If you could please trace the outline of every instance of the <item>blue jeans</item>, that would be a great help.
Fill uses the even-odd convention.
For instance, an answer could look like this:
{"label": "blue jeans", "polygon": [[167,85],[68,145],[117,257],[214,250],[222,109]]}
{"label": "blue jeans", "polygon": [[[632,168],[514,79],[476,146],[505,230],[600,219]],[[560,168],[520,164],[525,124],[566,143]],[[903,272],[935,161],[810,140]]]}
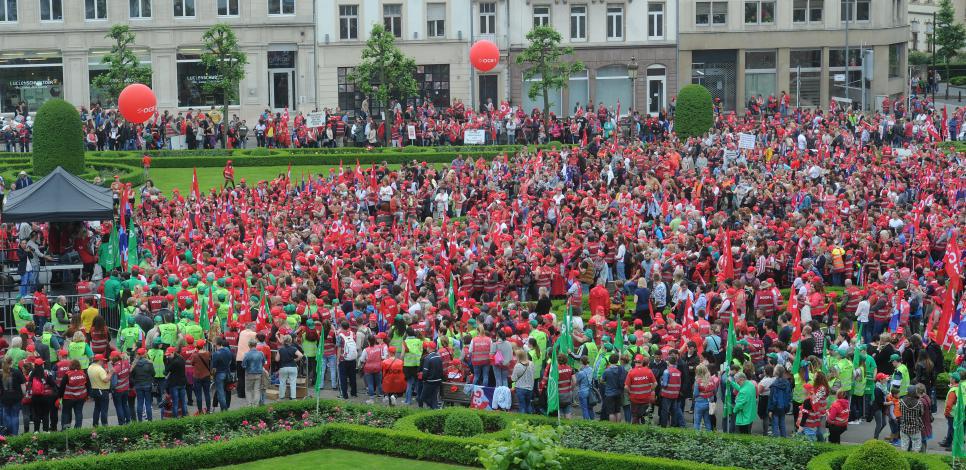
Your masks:
{"label": "blue jeans", "polygon": [[481,385],[485,387],[490,386],[489,373],[491,366],[487,364],[488,365],[473,365],[474,380],[473,385]]}
{"label": "blue jeans", "polygon": [[67,428],[70,423],[72,414],[74,419],[74,428],[82,428],[84,400],[70,400],[66,399],[62,401],[61,429],[63,430]]}
{"label": "blue jeans", "polygon": [[129,393],[125,391],[123,392],[112,392],[113,397],[113,401],[117,419],[119,425],[127,424],[132,420],[129,411]]}
{"label": "blue jeans", "polygon": [[418,397],[418,393],[417,389],[418,381],[414,375],[413,377],[407,378],[406,381],[407,385],[404,397],[404,402],[408,405],[412,403],[412,399],[414,396]]}
{"label": "blue jeans", "polygon": [[136,393],[136,402],[135,413],[137,421],[140,422],[144,420],[153,421],[152,396],[152,390],[150,386],[135,389]]}
{"label": "blue jeans", "polygon": [[674,427],[684,427],[684,419],[683,412],[680,406],[679,399],[673,399],[661,398],[660,402],[659,417],[659,422],[662,427],[666,427],[670,420],[670,425]]}
{"label": "blue jeans", "polygon": [[20,287],[19,292],[21,296],[32,295],[34,291],[33,286],[35,285],[37,277],[37,271],[26,271],[21,277]]}
{"label": "blue jeans", "polygon": [[515,390],[518,402],[519,412],[525,414],[530,413],[532,410],[530,404],[532,397],[532,390],[520,388],[518,386]]}
{"label": "blue jeans", "polygon": [[336,354],[331,356],[324,356],[324,362],[322,374],[324,379],[325,370],[329,371],[331,386],[333,390],[337,388],[337,358]]}
{"label": "blue jeans", "polygon": [[771,412],[772,426],[772,437],[787,437],[786,425],[785,412]]}
{"label": "blue jeans", "polygon": [[93,418],[93,426],[95,427],[108,424],[107,418],[110,401],[110,391],[108,390],[93,389],[91,393],[91,397],[94,403]]}
{"label": "blue jeans", "polygon": [[594,412],[589,400],[590,394],[589,390],[586,392],[582,392],[578,394],[578,398],[581,409],[582,414],[582,418],[586,420],[594,420]]}
{"label": "blue jeans", "polygon": [[873,333],[872,329],[871,322],[859,322],[862,329],[862,340],[864,344],[871,344],[873,337]]}
{"label": "blue jeans", "polygon": [[710,408],[710,402],[705,398],[698,397],[694,403],[694,430],[701,430],[702,424],[703,423],[707,431],[711,431]]}
{"label": "blue jeans", "polygon": [[171,386],[169,389],[172,399],[172,417],[182,417],[187,415],[187,399],[185,386],[181,385],[182,386]]}
{"label": "blue jeans", "polygon": [[615,268],[616,274],[616,280],[621,281],[625,281],[626,278],[625,273],[625,263],[622,261],[618,261]]}
{"label": "blue jeans", "polygon": [[227,372],[219,372],[215,374],[214,384],[216,400],[221,411],[224,411],[228,409],[225,386],[225,382],[227,377]]}
{"label": "blue jeans", "polygon": [[508,386],[508,370],[500,367],[492,367],[495,379],[495,387]]}
{"label": "blue jeans", "polygon": [[872,322],[873,326],[872,331],[872,338],[878,338],[881,334],[888,327],[889,321],[877,321],[873,320]]}
{"label": "blue jeans", "polygon": [[18,402],[11,404],[2,404],[2,425],[6,428],[3,434],[6,435],[18,435],[19,432],[20,416],[22,406],[20,402]]}
{"label": "blue jeans", "polygon": [[382,381],[381,375],[382,376],[381,372],[374,373],[364,373],[364,379],[367,389],[367,395],[371,398],[377,395],[382,395],[381,383]]}
{"label": "blue jeans", "polygon": [[[210,411],[211,407],[211,393],[210,395],[211,382],[211,378],[197,379],[196,377],[193,387],[197,407],[198,411]],[[204,400],[204,407],[202,407],[202,397]]]}

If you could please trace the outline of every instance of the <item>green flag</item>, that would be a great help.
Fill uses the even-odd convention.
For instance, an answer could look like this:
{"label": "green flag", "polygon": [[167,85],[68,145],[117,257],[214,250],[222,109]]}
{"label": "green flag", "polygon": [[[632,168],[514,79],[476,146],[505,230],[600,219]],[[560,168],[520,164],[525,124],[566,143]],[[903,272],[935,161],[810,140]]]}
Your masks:
{"label": "green flag", "polygon": [[801,366],[801,342],[800,340],[796,348],[796,352],[791,369],[791,374],[797,374]]}
{"label": "green flag", "polygon": [[859,345],[860,347],[859,341],[862,337],[862,333],[863,325],[861,322],[859,325],[858,333],[855,338],[856,345],[853,351],[853,360],[852,358],[853,369],[857,369],[859,366],[859,354],[860,350]]}
{"label": "green flag", "polygon": [[128,269],[139,264],[137,236],[133,229],[129,231],[128,240]]}
{"label": "green flag", "polygon": [[450,281],[448,297],[448,302],[451,313],[454,318],[458,318],[456,314],[456,300],[454,284],[454,277],[452,273],[451,273],[449,282]]}
{"label": "green flag", "polygon": [[956,402],[954,412],[954,432],[952,446],[952,454],[953,458],[959,458],[966,457],[966,447],[964,447],[964,420],[966,420],[966,403],[964,403],[964,392],[963,383],[958,383],[956,391]]}
{"label": "green flag", "polygon": [[[729,321],[728,335],[725,360],[723,366],[726,376],[732,362],[733,348],[737,341],[735,332],[734,317],[732,316]],[[724,416],[729,416],[732,411],[732,395],[731,390],[732,386],[732,382],[729,378],[725,384],[726,387],[724,399]]]}
{"label": "green flag", "polygon": [[99,251],[99,258],[98,262],[105,272],[105,276],[116,267],[120,265],[118,235],[116,226],[113,228],[108,242],[101,245]]}
{"label": "green flag", "polygon": [[550,415],[551,413],[559,411],[559,387],[558,348],[559,344],[556,344],[550,348],[552,349],[550,370],[548,375],[547,392],[547,414]]}
{"label": "green flag", "polygon": [[822,367],[822,371],[824,375],[828,376],[829,372],[828,364],[830,357],[828,346],[829,341],[823,334],[823,348]]}
{"label": "green flag", "polygon": [[[317,357],[316,359],[317,363],[316,368],[316,375],[315,392],[318,397],[323,382],[324,368],[324,361],[322,357]],[[320,338],[324,338],[324,327],[320,334]]]}
{"label": "green flag", "polygon": [[617,324],[617,328],[615,336],[614,345],[615,349],[618,353],[622,355],[624,350],[624,341],[622,327],[622,319],[620,315],[618,315]]}
{"label": "green flag", "polygon": [[209,296],[200,295],[201,299],[201,306],[199,312],[199,323],[203,330],[207,333],[210,329],[210,323],[208,317],[208,310],[210,307],[208,304]]}
{"label": "green flag", "polygon": [[565,316],[565,321],[563,330],[564,332],[564,341],[563,345],[565,349],[564,353],[568,355],[574,350],[573,340],[572,307],[568,305]]}

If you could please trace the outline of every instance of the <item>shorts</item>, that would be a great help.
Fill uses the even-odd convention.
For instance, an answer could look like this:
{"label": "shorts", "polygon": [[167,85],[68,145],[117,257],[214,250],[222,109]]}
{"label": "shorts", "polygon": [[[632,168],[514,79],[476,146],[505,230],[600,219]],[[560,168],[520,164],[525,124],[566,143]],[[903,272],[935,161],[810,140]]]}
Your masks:
{"label": "shorts", "polygon": [[412,379],[416,379],[418,375],[419,370],[419,366],[404,366],[403,368],[404,376],[407,380]]}
{"label": "shorts", "polygon": [[633,418],[638,419],[644,416],[646,412],[651,408],[651,404],[647,403],[635,403],[631,402],[631,413]]}
{"label": "shorts", "polygon": [[623,396],[619,395],[617,396],[609,397],[605,397],[603,402],[602,411],[603,413],[608,415],[611,414],[622,413]]}

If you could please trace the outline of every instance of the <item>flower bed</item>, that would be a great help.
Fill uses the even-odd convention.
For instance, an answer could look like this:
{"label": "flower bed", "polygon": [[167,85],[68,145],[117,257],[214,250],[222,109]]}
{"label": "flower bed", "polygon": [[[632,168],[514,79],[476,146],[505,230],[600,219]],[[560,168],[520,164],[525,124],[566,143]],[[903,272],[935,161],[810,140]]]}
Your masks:
{"label": "flower bed", "polygon": [[0,449],[0,463],[10,464],[61,459],[87,455],[105,455],[139,450],[176,448],[264,435],[284,431],[297,431],[334,423],[358,424],[375,428],[392,426],[395,421],[412,410],[401,408],[379,408],[348,404],[338,401],[322,401],[317,415],[314,400],[288,402],[265,407],[243,409],[201,416],[136,423],[124,426],[78,429],[54,433],[25,435],[3,440]]}
{"label": "flower bed", "polygon": [[[811,460],[807,466],[807,470],[840,470],[843,464],[850,454],[858,448],[856,445],[851,448],[843,449],[824,453]],[[910,470],[949,470],[951,467],[942,457],[928,454],[921,454],[906,452],[899,453],[910,463]]]}

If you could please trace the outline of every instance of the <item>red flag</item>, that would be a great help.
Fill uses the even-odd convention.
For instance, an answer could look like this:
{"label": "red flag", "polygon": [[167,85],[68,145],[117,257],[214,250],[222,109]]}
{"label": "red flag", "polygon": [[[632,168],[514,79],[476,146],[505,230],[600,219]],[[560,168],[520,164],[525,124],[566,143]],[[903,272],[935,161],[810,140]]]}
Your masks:
{"label": "red flag", "polygon": [[947,126],[948,118],[947,110],[945,106],[942,109],[941,135],[945,138],[948,138],[947,132],[948,132]]}
{"label": "red flag", "polygon": [[259,227],[254,240],[249,250],[248,255],[249,258],[260,258],[265,250],[264,231],[264,227]]}
{"label": "red flag", "polygon": [[792,342],[796,342],[801,339],[802,331],[800,311],[796,294],[793,289],[790,293],[790,297],[787,308],[792,316],[792,324],[794,328],[792,338]]}
{"label": "red flag", "polygon": [[[693,330],[695,321],[694,316],[692,301],[690,296],[687,296],[684,311],[684,316],[683,327],[685,332],[689,332]],[[686,334],[682,336],[682,339],[688,335]]]}
{"label": "red flag", "polygon": [[621,104],[618,98],[617,103],[615,120],[614,141],[616,144],[618,141],[620,121],[620,114]]}
{"label": "red flag", "polygon": [[962,269],[960,256],[961,250],[957,241],[957,234],[954,230],[947,244],[945,255],[944,257],[945,271],[950,280],[948,289],[958,293],[962,285]]}
{"label": "red flag", "polygon": [[269,323],[268,314],[264,292],[260,300],[260,305],[256,322],[256,331],[260,331],[268,328]]}
{"label": "red flag", "polygon": [[286,175],[286,188],[291,182],[291,173],[292,163],[290,162],[288,166],[288,167]]}
{"label": "red flag", "polygon": [[196,168],[193,168],[192,184],[191,189],[191,194],[196,201],[200,201],[200,192]]}
{"label": "red flag", "polygon": [[339,299],[340,295],[340,282],[337,268],[334,265],[332,268],[331,285],[334,293],[334,299]]}
{"label": "red flag", "polygon": [[587,146],[588,142],[588,136],[586,128],[585,128],[583,132],[582,140],[581,142],[581,146],[582,148]]}
{"label": "red flag", "polygon": [[718,277],[719,281],[734,279],[734,261],[732,253],[730,235],[727,229],[722,229],[723,231],[722,256],[721,254],[722,260],[720,270]]}
{"label": "red flag", "polygon": [[208,314],[209,325],[213,325],[216,319],[217,315],[217,309],[214,305],[213,294],[213,287],[209,285],[208,292],[209,296],[208,301],[208,309],[207,316]]}
{"label": "red flag", "polygon": [[937,342],[941,344],[943,348],[948,350],[952,342],[952,337],[956,336],[958,332],[950,327],[950,323],[954,313],[954,293],[952,289],[947,288],[944,295],[944,299],[942,307],[942,311],[936,333],[933,339]]}

